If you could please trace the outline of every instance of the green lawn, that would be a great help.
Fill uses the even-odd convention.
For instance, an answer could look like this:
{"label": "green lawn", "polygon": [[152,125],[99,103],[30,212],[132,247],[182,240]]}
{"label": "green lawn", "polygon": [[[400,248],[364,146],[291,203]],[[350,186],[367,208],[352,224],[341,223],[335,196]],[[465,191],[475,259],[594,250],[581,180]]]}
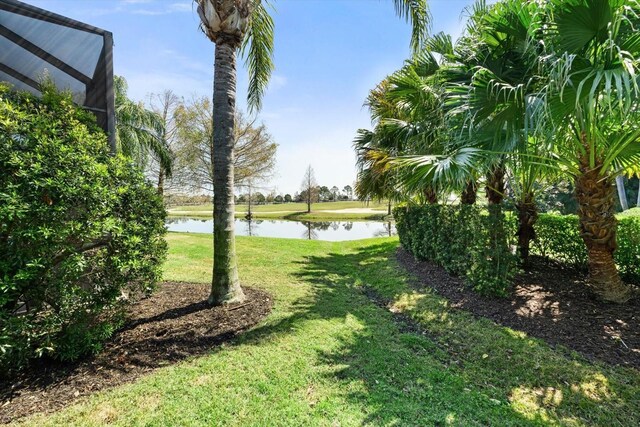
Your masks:
{"label": "green lawn", "polygon": [[[383,425],[404,426],[479,426],[578,425],[629,426],[640,425],[640,372],[590,363],[567,351],[550,349],[544,342],[449,307],[447,301],[430,293],[415,293],[408,287],[406,274],[399,270],[394,257],[397,239],[391,238],[339,243],[259,238],[238,238],[238,251],[243,284],[269,290],[276,301],[273,313],[261,324],[238,339],[203,356],[162,369],[134,383],[90,397],[53,416],[30,418],[26,424],[36,426],[148,425],[329,426]],[[166,279],[208,282],[211,274],[211,236],[203,235],[169,234],[170,256],[166,266]],[[360,291],[364,285],[395,301],[394,310],[404,311],[422,323],[428,334],[403,333],[389,311],[372,304]]]}
{"label": "green lawn", "polygon": [[[307,205],[303,203],[269,204],[252,206],[252,211],[255,217],[264,218],[299,220],[321,220],[325,219],[348,220],[382,220],[387,214],[387,204],[376,202],[365,203],[360,201],[343,201],[339,202],[312,203],[312,213],[307,213]],[[212,204],[193,206],[177,206],[169,208],[168,213],[175,216],[212,217]],[[236,217],[244,217],[249,207],[245,204],[238,204],[236,208]],[[376,211],[364,213],[354,212],[328,212],[346,209],[372,209]]]}
{"label": "green lawn", "polygon": [[616,216],[623,217],[640,217],[640,207],[634,207],[624,212],[616,214],[618,215]]}

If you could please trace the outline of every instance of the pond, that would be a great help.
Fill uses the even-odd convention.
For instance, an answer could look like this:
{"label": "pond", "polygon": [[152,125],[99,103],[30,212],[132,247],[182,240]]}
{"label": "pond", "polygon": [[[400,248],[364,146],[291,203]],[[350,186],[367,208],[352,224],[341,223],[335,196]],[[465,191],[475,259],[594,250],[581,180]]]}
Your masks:
{"label": "pond", "polygon": [[[280,238],[289,238],[311,240],[338,241],[356,240],[375,237],[384,237],[396,235],[395,224],[391,222],[369,221],[301,221],[258,219],[249,220],[243,219],[236,219],[235,226],[236,235],[241,236],[275,237]],[[169,231],[178,232],[203,233],[213,233],[213,221],[206,219],[171,217],[167,221],[167,227]]]}

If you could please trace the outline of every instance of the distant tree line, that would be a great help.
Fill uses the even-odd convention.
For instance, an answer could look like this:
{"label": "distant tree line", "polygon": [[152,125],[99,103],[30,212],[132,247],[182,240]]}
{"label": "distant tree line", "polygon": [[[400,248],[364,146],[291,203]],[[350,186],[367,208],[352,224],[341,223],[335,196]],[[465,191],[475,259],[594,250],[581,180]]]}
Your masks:
{"label": "distant tree line", "polygon": [[[305,190],[301,190],[300,192],[296,192],[292,195],[288,193],[284,194],[280,194],[275,192],[270,192],[266,194],[260,191],[254,192],[250,195],[246,192],[236,196],[236,203],[243,204],[251,202],[257,204],[277,204],[297,202],[298,203],[306,202],[309,191]],[[316,185],[311,189],[312,198],[311,203],[323,202],[342,201],[348,201],[353,200],[353,191],[351,186],[347,185],[341,190],[335,186],[330,189],[326,186],[320,186]]]}

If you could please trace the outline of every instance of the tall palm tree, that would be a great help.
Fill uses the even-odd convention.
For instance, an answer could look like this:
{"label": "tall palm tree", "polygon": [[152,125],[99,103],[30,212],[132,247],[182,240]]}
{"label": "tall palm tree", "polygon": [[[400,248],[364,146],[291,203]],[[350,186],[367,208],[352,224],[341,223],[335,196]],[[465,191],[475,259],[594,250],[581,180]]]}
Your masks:
{"label": "tall palm tree", "polygon": [[481,147],[499,160],[490,170],[487,188],[490,202],[498,203],[503,198],[507,182],[513,196],[519,221],[518,232],[518,250],[524,263],[528,260],[530,241],[535,238],[535,225],[538,215],[536,203],[536,193],[544,187],[540,184],[551,171],[550,165],[533,157],[547,154],[551,148],[549,141],[535,137],[531,131],[541,104],[540,91],[544,81],[538,74],[538,58],[543,52],[543,44],[535,42],[545,21],[546,16],[536,2],[523,2],[519,0],[505,0],[471,17],[469,36],[476,39],[474,69],[468,88],[462,85],[462,93],[459,97],[474,127],[474,134]]}
{"label": "tall palm tree", "polygon": [[624,172],[637,172],[640,161],[640,120],[638,75],[640,71],[640,39],[636,30],[640,24],[640,5],[637,0],[553,0],[547,4],[553,17],[544,34],[545,44],[554,51],[546,57],[546,72],[550,76],[545,95],[547,123],[542,124],[541,129],[556,136],[558,159],[575,181],[581,234],[588,251],[589,283],[597,294],[607,301],[623,302],[631,298],[631,289],[621,281],[613,257],[616,246],[615,190],[614,185],[615,177]]}
{"label": "tall palm tree", "polygon": [[[215,46],[214,93],[213,118],[215,123],[213,141],[215,155],[213,161],[216,178],[214,182],[214,259],[212,289],[208,302],[214,305],[241,301],[245,298],[239,283],[235,250],[234,217],[234,191],[233,148],[235,121],[236,87],[236,53],[241,47],[246,56],[249,73],[249,83],[248,98],[250,107],[256,109],[260,107],[262,97],[273,69],[272,55],[273,47],[273,21],[260,0],[196,0],[202,29]],[[417,51],[427,31],[428,19],[426,0],[393,0],[397,14],[412,23],[412,47]]]}
{"label": "tall palm tree", "polygon": [[127,95],[128,86],[126,80],[120,76],[115,76],[114,80],[116,127],[116,142],[118,150],[127,156],[131,157],[140,167],[145,167],[149,154],[157,159],[166,176],[171,176],[173,157],[165,136],[165,128],[162,118],[154,112],[149,110],[141,103],[137,103],[129,99]]}
{"label": "tall palm tree", "polygon": [[415,166],[411,172],[414,178],[440,168],[444,180],[459,186],[461,177],[468,177],[464,187],[462,200],[464,204],[472,204],[475,196],[475,177],[484,175],[488,205],[495,206],[498,214],[508,187],[514,199],[519,221],[518,244],[520,255],[526,263],[528,257],[530,242],[535,236],[534,225],[537,219],[536,194],[542,187],[540,183],[549,171],[551,166],[530,156],[544,154],[550,150],[550,143],[533,138],[529,129],[538,109],[541,80],[537,74],[539,46],[532,42],[542,24],[543,15],[535,2],[524,2],[517,0],[506,0],[491,6],[481,1],[468,10],[470,15],[465,34],[447,54],[447,63],[441,68],[440,77],[444,98],[446,141],[448,155],[433,157],[428,161],[420,156],[408,160],[406,164]]}

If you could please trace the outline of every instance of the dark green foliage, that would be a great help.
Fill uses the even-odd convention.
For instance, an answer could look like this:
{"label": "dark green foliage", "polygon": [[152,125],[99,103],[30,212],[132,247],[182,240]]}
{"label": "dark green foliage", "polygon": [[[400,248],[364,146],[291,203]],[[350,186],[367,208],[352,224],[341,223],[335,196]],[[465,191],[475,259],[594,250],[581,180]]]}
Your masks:
{"label": "dark green foliage", "polygon": [[562,180],[539,192],[538,208],[540,212],[556,212],[564,215],[576,213],[578,205],[575,196],[574,184],[566,180]]}
{"label": "dark green foliage", "polygon": [[614,256],[617,265],[623,279],[629,283],[640,284],[640,218],[636,217],[628,217],[619,219],[618,227],[617,242],[618,246]]}
{"label": "dark green foliage", "polygon": [[[532,244],[532,254],[543,256],[579,267],[586,267],[588,258],[585,245],[580,236],[578,217],[574,215],[563,216],[547,214],[541,214],[536,225],[537,238]],[[625,217],[618,220],[617,239],[617,248],[613,255],[623,280],[632,283],[640,283],[640,217]]]}
{"label": "dark green foliage", "polygon": [[[515,236],[517,225],[515,215],[504,215],[499,211],[489,215],[485,209],[472,206],[450,206],[428,205],[397,208],[394,212],[400,241],[403,247],[418,258],[435,262],[453,274],[466,277],[469,284],[482,293],[501,295],[505,293],[516,270],[515,260],[509,248],[508,236]],[[531,253],[581,268],[586,268],[588,259],[585,245],[579,233],[578,216],[571,215],[540,214],[535,226],[537,237],[532,244]],[[640,284],[640,217],[629,216],[619,219],[617,235],[618,248],[613,255],[623,279],[630,283]]]}
{"label": "dark green foliage", "polygon": [[394,214],[401,243],[404,248],[418,258],[432,261],[442,266],[450,273],[465,277],[470,285],[477,291],[484,294],[506,295],[517,267],[516,258],[511,251],[508,236],[505,216],[498,207],[492,207],[489,214],[478,207],[466,205],[453,206],[427,205],[402,207],[395,209]]}
{"label": "dark green foliage", "polygon": [[586,265],[587,259],[586,247],[580,236],[579,229],[579,223],[577,215],[568,215],[564,216],[549,214],[540,214],[535,226],[537,238],[532,243],[531,253],[537,255],[552,259],[562,263],[571,264],[575,266]]}
{"label": "dark green foliage", "polygon": [[146,183],[141,173],[123,156],[109,156],[105,134],[97,128],[92,115],[74,106],[69,95],[57,93],[53,87],[44,87],[42,100],[25,93],[11,93],[5,86],[0,86],[0,374],[18,368],[31,358],[45,356],[68,360],[99,349],[101,342],[111,334],[121,321],[124,304],[141,293],[149,291],[160,277],[160,266],[166,254],[166,244],[163,238],[165,213],[162,203],[154,189]]}

